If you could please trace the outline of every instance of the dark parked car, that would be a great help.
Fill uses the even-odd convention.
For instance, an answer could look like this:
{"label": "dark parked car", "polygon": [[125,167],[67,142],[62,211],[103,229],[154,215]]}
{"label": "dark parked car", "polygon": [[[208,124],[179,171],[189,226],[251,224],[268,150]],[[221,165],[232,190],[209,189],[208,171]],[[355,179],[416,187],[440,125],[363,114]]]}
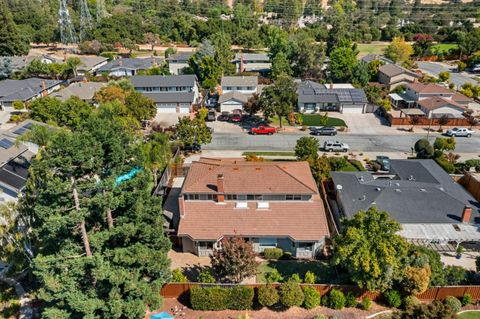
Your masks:
{"label": "dark parked car", "polygon": [[376,162],[380,165],[381,169],[382,170],[386,171],[390,171],[390,158],[386,156],[377,156],[376,158]]}
{"label": "dark parked car", "polygon": [[230,119],[230,113],[225,111],[223,113],[222,111],[218,118],[219,121],[229,121]]}
{"label": "dark parked car", "polygon": [[191,145],[187,145],[184,147],[184,151],[188,152],[189,153],[193,153],[200,152],[201,150],[201,145],[199,144],[193,144]]}
{"label": "dark parked car", "polygon": [[332,136],[337,135],[337,129],[334,127],[320,127],[322,128],[317,128],[310,133],[313,135],[318,135],[316,136],[323,135],[327,135]]}

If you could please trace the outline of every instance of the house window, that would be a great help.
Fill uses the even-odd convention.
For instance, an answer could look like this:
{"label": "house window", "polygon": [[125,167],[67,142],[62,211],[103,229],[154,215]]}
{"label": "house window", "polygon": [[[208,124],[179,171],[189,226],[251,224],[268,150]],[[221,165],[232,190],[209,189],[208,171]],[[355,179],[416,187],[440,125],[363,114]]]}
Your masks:
{"label": "house window", "polygon": [[198,242],[198,247],[201,249],[213,249],[213,246],[214,242],[205,242],[201,241],[203,242]]}
{"label": "house window", "polygon": [[226,200],[232,200],[230,201],[237,200],[237,195],[235,194],[227,194],[226,196]]}
{"label": "house window", "polygon": [[276,247],[277,243],[277,239],[275,238],[259,238],[259,246],[262,247]]}
{"label": "house window", "polygon": [[285,198],[285,200],[290,201],[298,201],[302,200],[302,196],[300,195],[286,195]]}
{"label": "house window", "polygon": [[301,249],[308,251],[312,251],[313,246],[312,243],[298,243],[298,248]]}
{"label": "house window", "polygon": [[247,196],[247,200],[254,200],[255,196],[252,194],[248,194]]}
{"label": "house window", "polygon": [[316,105],[315,103],[305,103],[304,105],[304,109],[307,110],[311,111],[315,109]]}

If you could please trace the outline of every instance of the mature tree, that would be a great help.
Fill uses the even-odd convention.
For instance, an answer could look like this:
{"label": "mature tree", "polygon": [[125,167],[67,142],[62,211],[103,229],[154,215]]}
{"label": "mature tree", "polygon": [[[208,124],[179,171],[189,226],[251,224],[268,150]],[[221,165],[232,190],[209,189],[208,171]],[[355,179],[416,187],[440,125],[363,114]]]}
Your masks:
{"label": "mature tree", "polygon": [[323,44],[318,43],[317,44],[313,38],[305,37],[301,37],[293,40],[291,46],[292,46],[291,59],[295,75],[302,78],[319,79],[323,78],[323,73],[322,68],[325,57],[325,48]]}
{"label": "mature tree", "polygon": [[144,41],[149,44],[151,45],[151,51],[153,52],[156,45],[157,45],[161,43],[160,36],[157,34],[150,32],[148,32],[144,34]]}
{"label": "mature tree", "polygon": [[449,82],[451,78],[451,76],[449,72],[447,71],[443,71],[445,72],[440,72],[438,76],[439,76],[439,81],[442,82]]}
{"label": "mature tree", "polygon": [[248,277],[255,275],[257,264],[251,243],[246,242],[243,238],[237,237],[225,237],[222,241],[222,249],[215,250],[211,258],[212,267],[217,275],[237,283]]}
{"label": "mature tree", "polygon": [[0,80],[6,79],[10,77],[13,73],[12,60],[10,57],[5,57],[0,59]]}
{"label": "mature tree", "polygon": [[303,160],[301,161],[308,160],[315,161],[318,159],[319,141],[315,137],[311,137],[305,136],[297,140],[297,142],[295,148],[295,156],[296,156],[298,160]]}
{"label": "mature tree", "polygon": [[376,82],[378,81],[379,69],[381,66],[385,64],[383,61],[379,60],[374,60],[370,62],[369,62],[367,66],[369,77],[369,81]]}
{"label": "mature tree", "polygon": [[408,60],[414,52],[413,47],[409,44],[405,42],[404,38],[395,37],[390,44],[386,47],[384,52],[385,56],[395,62],[404,62]]}
{"label": "mature tree", "polygon": [[157,110],[155,102],[150,98],[138,92],[134,91],[128,94],[125,100],[125,105],[133,117],[139,121],[148,120],[152,119],[156,114]]}
{"label": "mature tree", "polygon": [[66,64],[65,71],[67,75],[72,75],[75,77],[78,75],[77,70],[79,66],[80,66],[82,62],[81,62],[80,58],[76,57],[69,57],[66,62]]}
{"label": "mature tree", "polygon": [[[90,317],[143,318],[146,305],[155,308],[161,307],[161,297],[158,292],[162,284],[169,280],[169,264],[166,254],[170,247],[169,241],[163,234],[163,221],[161,215],[161,199],[151,196],[152,183],[149,172],[141,169],[144,160],[133,135],[128,134],[118,123],[95,115],[89,118],[80,131],[58,131],[31,164],[31,176],[28,181],[26,195],[21,204],[20,214],[30,217],[34,252],[33,272],[40,288],[36,293],[43,306],[42,316],[46,318],[81,318]],[[128,180],[118,182],[117,177],[133,170],[137,168],[137,173]]]}
{"label": "mature tree", "polygon": [[370,207],[367,212],[361,211],[348,220],[344,220],[342,223],[344,227],[340,234],[334,238],[335,247],[334,258],[335,263],[345,268],[351,275],[352,281],[362,287],[372,291],[384,291],[391,288],[394,279],[402,270],[402,260],[407,256],[408,244],[397,232],[401,230],[400,224],[389,217],[387,212],[380,212],[374,207]]}
{"label": "mature tree", "polygon": [[272,60],[272,68],[271,70],[273,79],[275,79],[281,75],[286,75],[291,76],[293,71],[292,70],[290,65],[290,61],[288,59],[286,55],[283,51],[280,51]]}
{"label": "mature tree", "polygon": [[351,80],[353,85],[357,87],[363,87],[367,85],[370,79],[369,71],[368,69],[368,65],[362,62],[357,62],[353,67],[352,72],[352,76]]}
{"label": "mature tree", "polygon": [[169,138],[167,135],[159,133],[154,133],[149,137],[149,141],[143,145],[142,150],[144,154],[145,162],[145,167],[151,170],[153,178],[154,185],[158,184],[157,183],[157,173],[165,168],[169,163],[172,157],[172,153],[170,147]]}
{"label": "mature tree", "polygon": [[359,63],[356,58],[356,54],[354,50],[350,47],[339,47],[332,50],[330,54],[330,75],[334,81],[350,81],[352,78],[352,74],[354,66]]}
{"label": "mature tree", "polygon": [[24,77],[34,77],[45,76],[49,74],[50,72],[49,68],[47,63],[45,63],[40,60],[35,58],[26,66],[22,73],[23,73]]}
{"label": "mature tree", "polygon": [[205,122],[197,118],[192,119],[186,116],[181,118],[176,126],[176,136],[178,140],[182,143],[184,147],[189,146],[206,144],[210,143],[212,137],[211,130],[206,126]]}
{"label": "mature tree", "polygon": [[431,271],[430,266],[427,264],[422,267],[418,267],[408,266],[404,269],[404,279],[402,282],[402,286],[404,290],[413,295],[421,294],[427,290],[429,286],[430,281]]}
{"label": "mature tree", "polygon": [[296,86],[292,78],[285,75],[281,75],[275,80],[274,84],[264,89],[261,98],[261,104],[264,115],[268,118],[275,115],[278,116],[280,123],[280,127],[282,127],[282,119],[292,112],[292,111],[297,99]]}
{"label": "mature tree", "polygon": [[423,57],[432,54],[431,49],[433,45],[433,37],[429,34],[416,34],[413,38],[415,42],[413,46],[414,52],[417,57]]}
{"label": "mature tree", "polygon": [[109,85],[105,87],[103,87],[98,91],[95,94],[95,100],[99,102],[99,103],[103,103],[115,101],[120,101],[118,102],[124,103],[127,95],[125,91],[121,87],[113,85]]}
{"label": "mature tree", "polygon": [[13,20],[12,15],[9,9],[5,0],[0,0],[0,56],[16,56],[27,55],[30,49],[29,40],[18,28]]}
{"label": "mature tree", "polygon": [[241,30],[237,36],[237,43],[242,46],[245,50],[250,51],[251,49],[258,48],[260,45],[261,40],[260,39],[257,30]]}
{"label": "mature tree", "polygon": [[434,149],[433,147],[428,140],[424,139],[420,139],[415,143],[414,148],[417,158],[431,158],[434,154]]}
{"label": "mature tree", "polygon": [[435,150],[444,151],[451,151],[455,150],[456,144],[456,142],[455,137],[451,137],[445,138],[437,137],[434,142],[433,147]]}
{"label": "mature tree", "polygon": [[261,110],[260,94],[255,93],[251,95],[245,104],[243,108],[245,112],[249,113],[252,116]]}
{"label": "mature tree", "polygon": [[214,57],[209,56],[205,56],[198,64],[198,76],[201,82],[203,87],[211,89],[215,88],[222,74],[223,70],[219,64],[215,61]]}

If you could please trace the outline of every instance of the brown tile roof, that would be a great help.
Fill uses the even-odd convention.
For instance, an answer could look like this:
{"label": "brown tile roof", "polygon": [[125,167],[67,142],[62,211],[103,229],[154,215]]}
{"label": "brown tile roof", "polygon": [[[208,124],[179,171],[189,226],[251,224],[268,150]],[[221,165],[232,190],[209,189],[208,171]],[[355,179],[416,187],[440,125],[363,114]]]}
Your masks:
{"label": "brown tile roof", "polygon": [[412,71],[406,69],[400,66],[393,64],[386,64],[379,67],[379,71],[391,78],[392,77],[402,74],[407,74],[414,77],[420,77],[419,75]]}
{"label": "brown tile roof", "polygon": [[418,93],[431,94],[453,94],[454,92],[442,86],[432,83],[427,83],[429,84],[414,82],[416,83],[411,83],[407,85],[407,87]]}
{"label": "brown tile roof", "polygon": [[228,194],[313,194],[317,193],[317,189],[316,184],[311,174],[309,166],[307,162],[248,162],[241,159],[219,160],[202,158],[200,161],[193,162],[184,183],[182,192],[187,193],[216,193],[217,176],[221,174],[224,176],[224,192]]}
{"label": "brown tile roof", "polygon": [[458,92],[454,92],[456,93],[452,96],[452,100],[457,101],[455,102],[460,102],[466,103],[464,102],[470,103],[468,102],[473,102],[473,99],[470,98]]}
{"label": "brown tile roof", "polygon": [[246,237],[250,236],[254,237],[259,236],[289,237],[293,240],[302,241],[317,241],[325,236],[329,236],[328,226],[322,200],[317,196],[313,201],[305,202],[269,202],[269,209],[256,210],[256,202],[248,202],[249,209],[237,209],[234,202],[217,203],[212,201],[185,201],[185,215],[180,220],[178,231],[178,236],[188,236],[195,240],[217,240],[224,236],[242,235]]}
{"label": "brown tile roof", "polygon": [[449,106],[462,109],[462,110],[466,110],[466,107],[463,106],[452,100],[443,98],[441,97],[430,97],[432,98],[424,99],[419,101],[418,104],[422,107],[429,110],[433,110],[441,107],[448,106]]}

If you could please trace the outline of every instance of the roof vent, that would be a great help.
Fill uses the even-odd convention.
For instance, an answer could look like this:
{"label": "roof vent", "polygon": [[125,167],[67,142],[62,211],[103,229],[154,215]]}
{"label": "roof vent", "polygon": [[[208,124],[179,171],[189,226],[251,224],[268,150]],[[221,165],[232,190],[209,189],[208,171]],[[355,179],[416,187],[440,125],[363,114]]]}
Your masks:
{"label": "roof vent", "polygon": [[235,208],[238,209],[248,209],[248,203],[246,202],[241,201],[243,202],[236,202],[236,204]]}
{"label": "roof vent", "polygon": [[364,195],[358,199],[361,201],[365,201],[366,199],[366,195]]}
{"label": "roof vent", "polygon": [[259,167],[254,168],[257,170],[255,171],[260,171],[262,169]]}
{"label": "roof vent", "polygon": [[381,191],[381,189],[382,188],[378,187],[377,186],[376,191]]}
{"label": "roof vent", "polygon": [[400,186],[400,183],[395,183],[395,186]]}
{"label": "roof vent", "polygon": [[257,209],[269,209],[269,202],[268,202],[261,201],[257,203]]}
{"label": "roof vent", "polygon": [[360,181],[364,181],[364,177],[362,176],[361,176],[357,179]]}
{"label": "roof vent", "polygon": [[410,175],[408,179],[410,181],[414,181],[415,179],[413,175]]}
{"label": "roof vent", "polygon": [[423,188],[421,188],[420,191],[422,192],[426,192],[427,190]]}
{"label": "roof vent", "polygon": [[442,191],[444,191],[446,190],[442,187],[438,188]]}

